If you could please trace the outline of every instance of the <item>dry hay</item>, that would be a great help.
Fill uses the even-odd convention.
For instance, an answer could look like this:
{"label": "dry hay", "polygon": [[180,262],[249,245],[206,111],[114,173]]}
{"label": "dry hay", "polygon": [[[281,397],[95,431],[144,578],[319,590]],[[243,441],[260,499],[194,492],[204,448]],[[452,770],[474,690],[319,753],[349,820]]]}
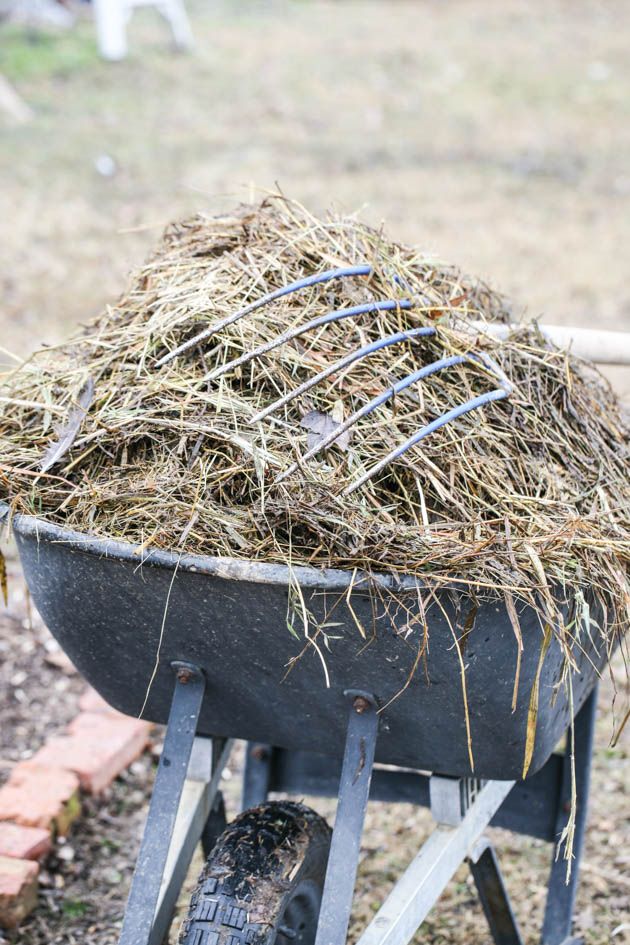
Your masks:
{"label": "dry hay", "polygon": [[[563,597],[577,601],[589,586],[605,608],[607,642],[610,647],[628,624],[629,502],[627,432],[611,389],[590,365],[552,346],[532,327],[516,330],[505,343],[470,329],[471,320],[509,320],[503,299],[483,285],[351,218],[318,219],[282,197],[267,197],[260,206],[239,208],[230,218],[201,216],[170,226],[157,250],[132,278],[126,293],[71,344],[41,351],[4,377],[0,392],[0,496],[14,508],[82,531],[166,549],[243,558],[416,575],[431,586],[458,585],[479,596],[489,592],[530,601],[548,621]],[[399,378],[447,354],[489,354],[514,384],[513,394],[444,426],[349,495],[343,491],[428,421],[497,384],[482,362],[457,365],[408,388],[351,427],[351,433],[304,462],[301,458],[319,429],[331,429]],[[372,276],[334,280],[296,292],[248,314],[159,367],[155,363],[200,332],[271,291],[315,272],[366,262],[373,266]],[[373,311],[310,331],[213,380],[206,376],[220,365],[325,312],[382,299],[413,299],[411,310]],[[255,414],[351,351],[394,332],[433,325],[437,334],[387,347],[332,375],[260,422],[251,423]],[[562,637],[570,663],[573,634],[563,628]],[[280,482],[276,481],[297,460],[298,469]]]}

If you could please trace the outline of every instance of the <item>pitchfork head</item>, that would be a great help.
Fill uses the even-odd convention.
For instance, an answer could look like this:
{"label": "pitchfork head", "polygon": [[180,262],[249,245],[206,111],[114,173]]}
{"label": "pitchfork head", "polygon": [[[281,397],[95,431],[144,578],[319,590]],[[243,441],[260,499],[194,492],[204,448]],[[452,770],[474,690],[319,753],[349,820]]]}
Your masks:
{"label": "pitchfork head", "polygon": [[[281,481],[296,471],[302,463],[332,444],[356,423],[403,390],[431,375],[458,364],[469,363],[485,367],[485,372],[496,380],[498,386],[447,411],[417,431],[347,487],[344,494],[352,493],[426,437],[448,423],[493,401],[504,399],[512,393],[512,385],[496,363],[485,354],[454,355],[437,360],[404,377],[383,391],[350,416],[302,456],[300,462],[292,465],[275,480]],[[210,371],[205,379],[213,380],[318,327],[371,312],[413,308],[414,304],[410,299],[396,300],[377,300],[349,308],[332,311],[286,331],[270,341]],[[369,264],[327,270],[292,283],[265,295],[229,316],[215,323],[158,361],[157,366],[165,364],[185,351],[260,308],[278,299],[310,286],[344,278],[370,276],[373,271]],[[251,423],[258,423],[335,373],[369,356],[375,352],[407,340],[436,335],[436,329],[429,326],[399,331],[352,351],[268,406],[253,417]]]}

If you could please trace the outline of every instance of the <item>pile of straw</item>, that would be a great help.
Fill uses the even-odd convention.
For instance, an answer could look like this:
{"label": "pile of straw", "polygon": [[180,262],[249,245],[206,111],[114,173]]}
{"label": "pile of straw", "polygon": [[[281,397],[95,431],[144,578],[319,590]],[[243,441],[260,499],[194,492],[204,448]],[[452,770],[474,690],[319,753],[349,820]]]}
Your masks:
{"label": "pile of straw", "polygon": [[[126,293],[69,345],[41,351],[3,377],[0,389],[0,496],[17,512],[32,513],[80,531],[185,552],[420,576],[424,583],[458,585],[476,596],[491,593],[527,600],[546,614],[590,586],[604,606],[609,643],[628,622],[630,541],[627,432],[610,387],[591,366],[552,346],[534,328],[520,328],[502,343],[471,327],[472,322],[510,319],[504,300],[485,286],[351,218],[319,220],[284,198],[272,197],[225,218],[198,217],[170,226],[157,250],[132,278]],[[350,493],[353,484],[423,425],[471,397],[498,386],[482,361],[462,363],[411,386],[362,419],[334,443],[304,461],[307,447],[397,380],[444,355],[486,352],[513,384],[513,393],[441,428]],[[371,312],[312,330],[213,378],[213,370],[327,311],[374,301],[411,299],[413,307]],[[435,326],[435,336],[410,338],[337,371],[263,420],[252,422],[256,414],[350,352],[393,332]],[[271,291],[314,273],[364,262],[374,267],[372,276],[333,280],[290,294],[208,334],[208,329]],[[158,367],[158,362],[205,330],[207,335]]]}

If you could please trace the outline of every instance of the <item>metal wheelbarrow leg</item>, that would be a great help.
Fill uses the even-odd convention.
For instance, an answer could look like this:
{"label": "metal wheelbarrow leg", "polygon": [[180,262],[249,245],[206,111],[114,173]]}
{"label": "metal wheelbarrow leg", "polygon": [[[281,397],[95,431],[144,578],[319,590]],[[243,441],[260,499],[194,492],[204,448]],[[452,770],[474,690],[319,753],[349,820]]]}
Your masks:
{"label": "metal wheelbarrow leg", "polygon": [[580,945],[583,939],[571,937],[573,914],[586,829],[590,783],[591,765],[597,702],[597,686],[593,691],[575,718],[574,725],[567,735],[567,748],[564,756],[562,786],[558,806],[556,832],[558,840],[568,820],[571,801],[571,754],[575,759],[575,782],[577,801],[572,870],[568,883],[566,879],[566,861],[554,852],[548,884],[548,895],[545,913],[541,945]]}
{"label": "metal wheelbarrow leg", "polygon": [[202,836],[217,794],[220,777],[231,748],[231,741],[196,737],[196,728],[205,690],[205,677],[194,665],[174,662],[175,684],[169,719],[142,840],[123,922],[119,945],[161,945],[170,925],[174,907],[195,848]]}
{"label": "metal wheelbarrow leg", "polygon": [[369,794],[377,735],[378,718],[376,701],[371,694],[355,690],[346,692],[351,701],[343,765],[340,779],[338,804],[330,851],[315,945],[343,945],[346,940],[351,911],[364,820]]}
{"label": "metal wheelbarrow leg", "polygon": [[[359,940],[359,945],[402,945],[409,942],[455,872],[479,838],[511,790],[514,782],[482,782],[467,778],[448,778],[435,776],[430,779],[431,807],[438,825]],[[351,910],[364,819],[369,795],[377,736],[378,717],[376,702],[370,694],[354,690],[346,693],[352,700],[348,725],[344,758],[339,785],[338,804],[318,925],[315,945],[345,945]],[[504,929],[503,938],[496,937],[497,945],[521,945],[521,940],[508,903],[509,922],[505,920],[507,899],[501,883],[502,899],[495,894],[494,909],[486,912],[490,920],[496,917],[493,930]],[[270,752],[263,759],[263,772],[259,772],[259,786],[263,794],[269,783]],[[487,879],[479,882],[485,892],[490,892]],[[498,872],[495,867],[495,891]]]}
{"label": "metal wheelbarrow leg", "polygon": [[494,848],[486,837],[482,837],[475,846],[469,858],[469,863],[481,904],[495,945],[522,945],[522,940],[503,880]]}

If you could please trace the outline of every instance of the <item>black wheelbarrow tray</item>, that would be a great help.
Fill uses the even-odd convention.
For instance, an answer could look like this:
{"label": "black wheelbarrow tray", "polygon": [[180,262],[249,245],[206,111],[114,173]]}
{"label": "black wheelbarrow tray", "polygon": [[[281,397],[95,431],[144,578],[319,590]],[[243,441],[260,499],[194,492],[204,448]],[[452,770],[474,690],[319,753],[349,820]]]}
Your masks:
{"label": "black wheelbarrow tray", "polygon": [[[11,523],[32,597],[46,624],[85,678],[116,709],[168,726],[121,936],[121,945],[162,942],[194,848],[201,839],[210,856],[181,938],[188,945],[244,945],[291,942],[342,945],[346,939],[367,798],[429,805],[437,826],[359,940],[360,945],[400,945],[410,940],[464,858],[468,860],[496,945],[518,945],[521,940],[493,849],[483,832],[490,823],[557,844],[571,812],[570,756],[575,760],[577,795],[573,868],[568,883],[564,859],[552,857],[542,941],[546,945],[572,942],[571,922],[586,815],[597,676],[606,656],[586,634],[573,678],[573,726],[566,687],[559,684],[563,657],[555,638],[543,653],[544,632],[533,608],[518,607],[523,646],[515,709],[512,704],[518,652],[516,636],[503,600],[488,598],[474,605],[462,590],[445,589],[432,603],[414,578],[378,577],[378,594],[350,572],[151,551],[70,531],[31,516],[17,515]],[[248,741],[242,807],[257,807],[226,828],[219,782],[234,737]],[[299,804],[266,804],[269,792],[339,796],[332,841],[318,817]],[[526,778],[522,780],[528,721],[535,704],[535,739]],[[269,872],[283,863],[275,894],[269,894]],[[243,850],[252,848],[256,862],[244,862]],[[567,750],[554,751],[568,731]],[[418,619],[424,595],[426,624]]]}

